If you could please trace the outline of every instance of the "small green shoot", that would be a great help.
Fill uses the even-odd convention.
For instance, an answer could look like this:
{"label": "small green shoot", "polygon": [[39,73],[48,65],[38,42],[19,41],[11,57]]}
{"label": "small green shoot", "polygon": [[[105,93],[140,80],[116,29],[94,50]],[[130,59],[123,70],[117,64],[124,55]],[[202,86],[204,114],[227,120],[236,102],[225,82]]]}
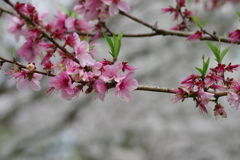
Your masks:
{"label": "small green shoot", "polygon": [[123,30],[117,37],[113,32],[113,40],[108,36],[107,35],[103,33],[103,35],[109,46],[111,51],[109,52],[115,60],[116,59],[117,59],[118,56],[120,51],[121,45],[121,41],[123,34]]}
{"label": "small green shoot", "polygon": [[66,13],[67,15],[76,19],[77,17],[77,13],[71,10],[69,10],[63,5],[59,3],[59,5],[61,8],[62,12]]}
{"label": "small green shoot", "polygon": [[230,47],[227,48],[222,51],[220,51],[220,43],[218,43],[215,45],[211,44],[213,43],[207,42],[206,42],[208,45],[210,49],[211,49],[215,56],[215,60],[220,64],[221,64],[223,59],[228,51],[229,51]]}
{"label": "small green shoot", "polygon": [[206,62],[204,59],[204,56],[202,56],[202,61],[203,59],[202,66],[202,70],[201,68],[195,67],[195,69],[199,71],[201,74],[203,78],[205,76],[208,69],[209,64],[210,62],[210,58],[208,58]]}
{"label": "small green shoot", "polygon": [[13,58],[15,58],[15,56],[14,49],[12,48],[10,48],[10,52],[11,52]]}
{"label": "small green shoot", "polygon": [[204,27],[207,23],[209,20],[209,19],[204,20],[202,23],[202,25],[199,19],[197,18],[199,17],[191,16],[191,17],[200,29],[202,31]]}

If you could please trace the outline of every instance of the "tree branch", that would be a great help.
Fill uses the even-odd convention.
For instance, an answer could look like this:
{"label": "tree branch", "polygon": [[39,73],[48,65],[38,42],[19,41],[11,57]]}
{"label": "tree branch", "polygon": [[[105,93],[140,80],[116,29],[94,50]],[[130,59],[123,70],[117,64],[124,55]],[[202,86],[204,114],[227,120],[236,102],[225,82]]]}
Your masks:
{"label": "tree branch", "polygon": [[[171,30],[160,29],[155,27],[155,26],[148,24],[148,23],[141,20],[124,12],[120,11],[120,14],[129,18],[136,22],[137,22],[153,30],[156,34],[152,35],[153,36],[159,35],[166,36],[170,35],[171,36],[188,37],[193,34],[195,33],[193,32],[194,33],[187,32],[183,32]],[[205,36],[200,39],[202,41],[208,40],[209,41],[218,41],[216,42],[220,41],[226,43],[232,43],[230,38],[226,38],[220,37],[218,38],[216,35],[215,37],[211,36]],[[236,44],[240,44],[240,43],[239,39],[238,41],[234,43]]]}

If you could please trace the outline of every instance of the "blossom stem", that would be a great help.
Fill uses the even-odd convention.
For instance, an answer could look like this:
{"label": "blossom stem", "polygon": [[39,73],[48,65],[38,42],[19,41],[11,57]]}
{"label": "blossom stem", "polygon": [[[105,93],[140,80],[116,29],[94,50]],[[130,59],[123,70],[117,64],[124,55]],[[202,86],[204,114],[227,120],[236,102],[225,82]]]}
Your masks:
{"label": "blossom stem", "polygon": [[[16,65],[21,67],[22,68],[27,69],[27,66],[24,65],[14,60],[10,60],[2,57],[0,55],[0,58],[2,62],[2,63],[7,62],[12,64],[16,64]],[[37,70],[34,70],[33,73],[37,73],[48,76],[54,77],[56,75],[49,72],[45,72]]]}

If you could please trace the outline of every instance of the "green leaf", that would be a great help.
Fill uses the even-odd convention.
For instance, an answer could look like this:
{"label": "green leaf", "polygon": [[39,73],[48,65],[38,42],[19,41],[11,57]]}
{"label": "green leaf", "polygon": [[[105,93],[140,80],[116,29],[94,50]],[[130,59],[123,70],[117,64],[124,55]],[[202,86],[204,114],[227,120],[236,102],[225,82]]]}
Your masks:
{"label": "green leaf", "polygon": [[70,13],[70,11],[63,5],[59,3],[59,5],[61,8],[62,12],[66,13],[68,16]]}
{"label": "green leaf", "polygon": [[11,52],[13,58],[15,58],[14,49],[12,48],[10,48],[10,52]]}
{"label": "green leaf", "polygon": [[194,68],[199,71],[201,74],[202,75],[203,74],[203,70],[197,67]]}
{"label": "green leaf", "polygon": [[214,54],[216,58],[215,60],[219,63],[221,62],[220,52],[219,45],[214,46],[214,45],[209,42],[206,42]]}
{"label": "green leaf", "polygon": [[221,52],[220,58],[221,60],[221,63],[223,59],[227,52],[229,51],[230,47],[229,47],[225,49]]}
{"label": "green leaf", "polygon": [[238,15],[240,18],[240,12],[236,12]]}
{"label": "green leaf", "polygon": [[123,29],[118,36],[118,39],[121,41],[124,31]]}
{"label": "green leaf", "polygon": [[69,14],[69,16],[74,18],[75,20],[77,17],[77,13],[73,11],[70,11]]}
{"label": "green leaf", "polygon": [[203,27],[200,22],[198,18],[194,16],[191,16],[191,17],[200,29],[201,31],[203,28]]}
{"label": "green leaf", "polygon": [[209,65],[210,59],[209,57],[208,59],[205,63],[203,59],[204,66],[203,64],[203,71],[202,76],[205,76],[206,73]]}
{"label": "green leaf", "polygon": [[113,43],[111,39],[111,38],[107,36],[107,35],[103,33],[103,35],[106,41],[107,41],[110,48],[111,52],[109,52],[113,57],[114,47]]}
{"label": "green leaf", "polygon": [[207,19],[203,21],[202,26],[203,28],[209,20],[210,19]]}

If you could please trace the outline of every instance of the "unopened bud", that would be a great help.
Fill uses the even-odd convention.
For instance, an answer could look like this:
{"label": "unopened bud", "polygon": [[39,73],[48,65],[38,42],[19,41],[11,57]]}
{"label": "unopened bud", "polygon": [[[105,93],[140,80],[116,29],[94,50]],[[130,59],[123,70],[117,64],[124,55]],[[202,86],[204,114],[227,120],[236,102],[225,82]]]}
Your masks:
{"label": "unopened bud", "polygon": [[32,71],[36,69],[36,68],[34,63],[30,63],[27,65],[27,69],[30,71]]}
{"label": "unopened bud", "polygon": [[93,88],[91,87],[89,87],[85,92],[85,94],[88,94],[92,92]]}

